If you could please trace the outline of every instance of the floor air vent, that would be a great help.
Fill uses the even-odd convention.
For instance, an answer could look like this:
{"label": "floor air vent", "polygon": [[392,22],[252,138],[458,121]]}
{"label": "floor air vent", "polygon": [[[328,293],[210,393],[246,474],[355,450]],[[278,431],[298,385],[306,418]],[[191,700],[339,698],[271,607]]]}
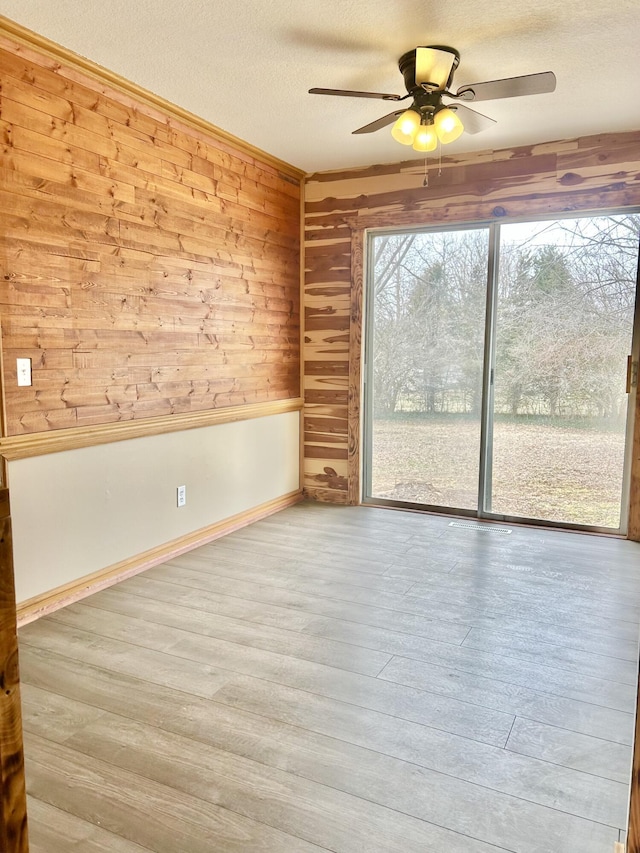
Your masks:
{"label": "floor air vent", "polygon": [[448,525],[451,527],[467,529],[500,534],[511,534],[512,529],[500,527],[493,525],[482,525],[470,523],[458,522],[453,521]]}

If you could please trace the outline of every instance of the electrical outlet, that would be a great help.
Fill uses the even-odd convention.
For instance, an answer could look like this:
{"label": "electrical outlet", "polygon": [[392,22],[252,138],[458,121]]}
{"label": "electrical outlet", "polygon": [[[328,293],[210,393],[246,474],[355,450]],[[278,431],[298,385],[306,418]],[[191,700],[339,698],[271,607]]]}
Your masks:
{"label": "electrical outlet", "polygon": [[177,487],[177,507],[182,507],[186,505],[186,485],[182,485]]}
{"label": "electrical outlet", "polygon": [[32,363],[30,358],[16,358],[17,370],[17,384],[19,387],[30,386],[32,385]]}

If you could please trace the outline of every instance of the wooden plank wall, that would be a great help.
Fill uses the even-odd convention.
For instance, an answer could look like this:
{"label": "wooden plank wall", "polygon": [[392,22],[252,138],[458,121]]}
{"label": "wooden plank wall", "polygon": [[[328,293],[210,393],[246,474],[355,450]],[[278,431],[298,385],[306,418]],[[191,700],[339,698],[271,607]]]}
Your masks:
{"label": "wooden plank wall", "polygon": [[[86,75],[73,66],[0,35],[0,143],[0,316],[5,383],[6,435],[33,433],[299,397],[299,267],[301,174],[292,168],[193,127]],[[33,359],[33,387],[16,387],[16,357]]]}
{"label": "wooden plank wall", "polygon": [[8,489],[0,487],[0,849],[6,853],[28,853],[27,821],[19,673],[15,591],[12,547],[11,524]]}
{"label": "wooden plank wall", "polygon": [[631,790],[629,808],[629,815],[627,841],[627,853],[640,853],[640,690],[639,688],[636,710],[636,720],[634,742],[634,750],[631,777]]}
{"label": "wooden plank wall", "polygon": [[[306,493],[315,499],[339,503],[357,503],[359,494],[360,442],[360,355],[362,328],[362,271],[363,233],[366,228],[451,224],[513,217],[640,205],[640,131],[622,134],[597,136],[541,145],[443,158],[441,176],[432,161],[428,188],[422,186],[424,161],[417,161],[310,175],[305,184],[305,224],[304,355],[305,419],[304,480]],[[636,441],[630,531],[640,540],[640,445]]]}

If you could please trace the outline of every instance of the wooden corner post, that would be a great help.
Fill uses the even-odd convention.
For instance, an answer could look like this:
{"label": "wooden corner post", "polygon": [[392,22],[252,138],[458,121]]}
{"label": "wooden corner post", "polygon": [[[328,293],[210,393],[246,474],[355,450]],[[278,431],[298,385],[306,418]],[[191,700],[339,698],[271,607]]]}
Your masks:
{"label": "wooden corner post", "polygon": [[634,745],[632,765],[627,842],[626,849],[628,853],[640,853],[640,685],[638,695],[638,704],[636,708],[636,718]]}
{"label": "wooden corner post", "polygon": [[4,853],[28,853],[28,844],[22,728],[20,696],[15,589],[13,563],[9,492],[7,488],[0,488],[0,850]]}

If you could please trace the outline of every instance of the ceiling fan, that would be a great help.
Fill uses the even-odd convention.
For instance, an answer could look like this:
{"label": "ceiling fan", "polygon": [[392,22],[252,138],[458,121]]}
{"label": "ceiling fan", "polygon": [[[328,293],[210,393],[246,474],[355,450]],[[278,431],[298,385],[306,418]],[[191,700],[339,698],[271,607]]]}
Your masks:
{"label": "ceiling fan", "polygon": [[371,133],[393,123],[392,135],[395,140],[422,152],[434,151],[439,142],[446,144],[458,138],[464,131],[475,134],[495,124],[494,120],[468,107],[464,103],[554,92],[556,85],[555,75],[551,71],[464,85],[454,92],[450,88],[460,60],[459,52],[450,46],[419,46],[400,57],[399,64],[407,94],[403,95],[321,88],[311,88],[308,93],[327,95],[400,101],[412,98],[411,106],[390,113],[354,131],[354,134]]}

